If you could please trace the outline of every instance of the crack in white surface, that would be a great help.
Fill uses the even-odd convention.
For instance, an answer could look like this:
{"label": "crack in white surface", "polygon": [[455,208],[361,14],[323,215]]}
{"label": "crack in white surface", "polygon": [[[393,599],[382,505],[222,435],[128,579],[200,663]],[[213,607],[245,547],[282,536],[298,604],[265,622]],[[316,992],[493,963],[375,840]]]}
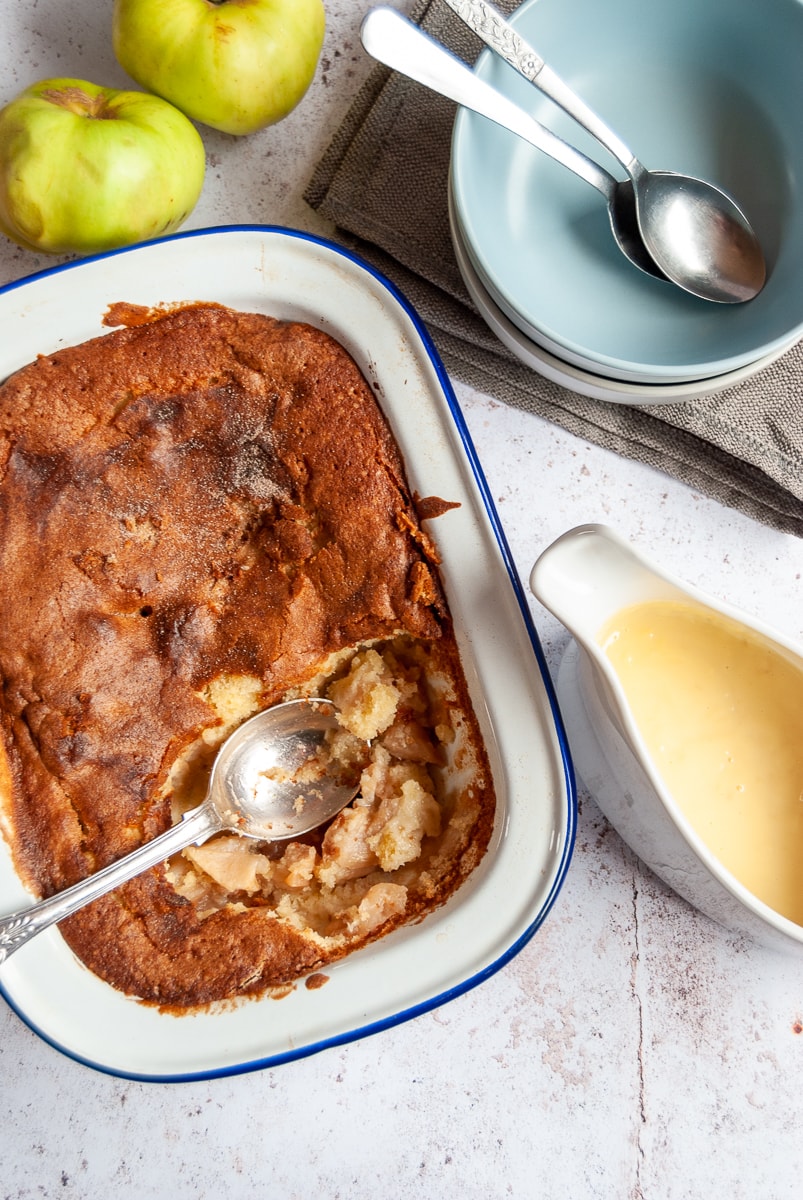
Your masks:
{"label": "crack in white surface", "polygon": [[642,1177],[642,1166],[645,1156],[645,1149],[641,1138],[646,1126],[646,1109],[644,1055],[644,1019],[643,1004],[639,989],[638,971],[641,955],[641,930],[639,920],[639,894],[637,870],[633,870],[632,881],[633,943],[631,978],[631,993],[636,1006],[638,1039],[637,1044],[638,1100],[638,1123],[636,1131],[636,1146],[635,1175],[632,1200],[643,1200]]}

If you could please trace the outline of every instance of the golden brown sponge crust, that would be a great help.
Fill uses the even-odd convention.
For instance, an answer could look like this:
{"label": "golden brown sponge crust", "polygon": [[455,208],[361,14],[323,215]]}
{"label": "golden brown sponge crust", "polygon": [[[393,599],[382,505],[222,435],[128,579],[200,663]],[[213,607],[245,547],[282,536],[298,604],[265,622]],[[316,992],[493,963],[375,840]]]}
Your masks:
{"label": "golden brown sponge crust", "polygon": [[[218,720],[207,689],[223,676],[258,678],[261,708],[308,680],[338,650],[402,633],[434,645],[451,634],[429,539],[423,535],[398,450],[367,382],[338,342],[311,326],[210,305],[190,305],[36,360],[0,386],[0,782],[6,823],[19,872],[40,894],[52,894],[128,851],[172,821],[166,777],[177,756]],[[265,989],[327,961],[319,943],[253,907],[241,912],[227,907],[203,919],[158,869],[134,880],[62,924],[65,937],[92,968],[123,990],[164,1003],[196,1003]],[[444,644],[442,660],[460,673],[453,651]]]}

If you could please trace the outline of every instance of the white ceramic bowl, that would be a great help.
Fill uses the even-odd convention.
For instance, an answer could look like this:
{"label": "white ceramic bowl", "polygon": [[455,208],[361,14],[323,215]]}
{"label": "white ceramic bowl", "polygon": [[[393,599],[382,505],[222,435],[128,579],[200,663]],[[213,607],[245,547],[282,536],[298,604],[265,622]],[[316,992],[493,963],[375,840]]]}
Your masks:
{"label": "white ceramic bowl", "polygon": [[[531,591],[574,635],[560,665],[557,690],[578,774],[613,826],[637,854],[661,878],[699,910],[725,926],[774,948],[797,953],[803,950],[803,927],[779,914],[752,894],[716,857],[700,837],[658,775],[634,720],[617,676],[595,638],[608,620],[627,606],[653,600],[692,600],[762,635],[803,667],[803,649],[762,623],[700,592],[653,564],[606,526],[586,525],[567,532],[541,554],[531,573]],[[656,680],[656,703],[660,704],[660,681]]]}
{"label": "white ceramic bowl", "polygon": [[[180,1019],[126,997],[96,978],[74,957],[55,927],[39,935],[0,966],[0,992],[31,1028],[60,1050],[101,1070],[131,1078],[176,1081],[239,1072],[293,1059],[409,1018],[466,991],[500,967],[526,943],[546,917],[562,884],[571,857],[576,817],[572,770],[552,688],[522,589],[449,380],[418,317],[398,292],[371,268],[333,244],[294,231],[250,226],[191,232],[41,273],[0,289],[0,380],[38,355],[108,332],[101,319],[112,302],[146,305],[205,300],[311,323],[337,338],[348,349],[374,387],[404,456],[411,487],[421,495],[440,495],[460,504],[437,521],[436,537],[443,560],[443,576],[463,662],[494,774],[499,807],[492,842],[481,864],[450,901],[421,922],[399,930],[328,970],[326,987],[308,990],[302,981],[286,996],[227,1005]],[[0,912],[11,912],[31,903],[0,838]]]}
{"label": "white ceramic bowl", "polygon": [[[647,166],[696,174],[720,183],[738,199],[759,234],[768,259],[769,279],[760,296],[745,305],[720,305],[698,300],[633,268],[615,247],[601,195],[546,156],[478,115],[461,109],[455,124],[451,162],[457,212],[476,270],[498,305],[528,337],[570,363],[605,376],[637,382],[680,382],[719,376],[769,355],[803,334],[803,290],[797,285],[803,269],[803,138],[798,134],[803,103],[803,7],[798,0],[660,0],[647,6],[639,0],[528,0],[511,19],[535,48],[626,141]],[[476,72],[557,132],[617,171],[603,150],[538,91],[487,50],[479,58]]]}
{"label": "white ceramic bowl", "polygon": [[742,382],[756,374],[778,358],[795,343],[796,339],[755,361],[710,379],[669,383],[639,383],[610,378],[576,365],[553,353],[521,331],[499,307],[479,277],[469,256],[457,221],[450,203],[450,225],[455,258],[465,286],[479,313],[489,328],[516,358],[545,377],[578,394],[612,403],[652,406],[676,403],[711,395]]}

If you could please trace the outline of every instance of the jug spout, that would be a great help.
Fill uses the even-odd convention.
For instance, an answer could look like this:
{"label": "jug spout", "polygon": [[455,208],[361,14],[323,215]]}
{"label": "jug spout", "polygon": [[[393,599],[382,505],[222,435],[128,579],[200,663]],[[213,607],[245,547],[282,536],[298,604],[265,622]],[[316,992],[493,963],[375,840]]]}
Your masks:
{"label": "jug spout", "polygon": [[540,555],[531,572],[530,587],[537,599],[554,614],[577,640],[588,649],[596,649],[595,638],[602,626],[617,613],[629,606],[651,600],[676,598],[685,594],[675,582],[643,559],[632,546],[613,529],[601,524],[586,524],[574,528],[563,534]]}

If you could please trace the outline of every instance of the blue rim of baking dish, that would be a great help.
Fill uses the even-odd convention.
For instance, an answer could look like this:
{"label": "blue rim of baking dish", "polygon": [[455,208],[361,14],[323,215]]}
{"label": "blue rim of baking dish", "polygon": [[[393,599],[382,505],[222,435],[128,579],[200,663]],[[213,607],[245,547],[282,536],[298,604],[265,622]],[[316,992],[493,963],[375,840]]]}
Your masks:
{"label": "blue rim of baking dish", "polygon": [[366,1037],[405,1022],[441,1006],[480,985],[512,960],[533,937],[551,910],[567,874],[576,840],[577,814],[576,780],[565,730],[543,650],[530,613],[521,580],[464,417],[448,375],[432,339],[417,311],[393,282],[363,258],[330,239],[282,226],[255,224],[230,224],[184,231],[46,268],[0,286],[2,296],[36,280],[67,272],[86,263],[119,256],[155,244],[225,233],[249,233],[278,234],[320,246],[345,258],[374,278],[395,300],[411,320],[434,369],[468,461],[519,608],[541,676],[555,731],[567,800],[566,837],[552,885],[537,915],[523,933],[494,961],[465,980],[425,1000],[386,1017],[295,1049],[234,1065],[166,1075],[119,1070],[98,1063],[60,1044],[58,1040],[40,1029],[9,997],[0,979],[0,995],[23,1022],[44,1041],[69,1058],[106,1075],[141,1082],[168,1083],[194,1082],[229,1077],[278,1066]]}

